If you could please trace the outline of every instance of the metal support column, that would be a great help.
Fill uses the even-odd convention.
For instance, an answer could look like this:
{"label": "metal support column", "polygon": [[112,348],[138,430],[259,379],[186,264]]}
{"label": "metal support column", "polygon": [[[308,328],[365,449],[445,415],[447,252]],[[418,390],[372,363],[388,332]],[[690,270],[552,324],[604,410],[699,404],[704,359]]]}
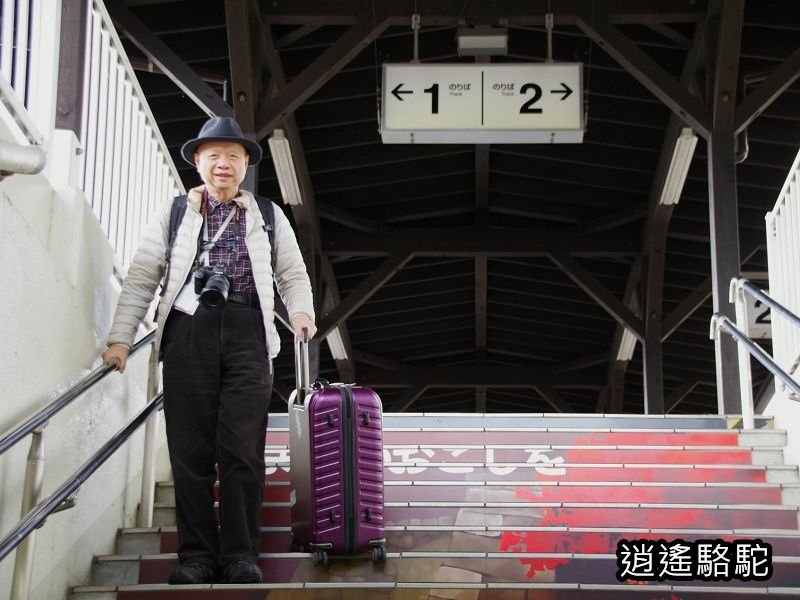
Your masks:
{"label": "metal support column", "polygon": [[[242,128],[247,138],[258,143],[259,141],[255,133],[256,126],[255,115],[260,92],[261,76],[261,63],[253,35],[254,18],[250,11],[254,8],[249,0],[226,0],[225,5],[230,63],[232,96],[231,101],[235,118]],[[258,177],[258,166],[250,166],[242,183],[243,188],[256,194]]]}
{"label": "metal support column", "polygon": [[[22,519],[38,505],[41,499],[44,476],[45,458],[43,431],[47,424],[33,432],[27,462],[20,515]],[[17,546],[10,596],[10,600],[28,600],[29,596],[33,569],[36,532],[34,531]]]}
{"label": "metal support column", "polygon": [[642,320],[645,332],[643,347],[643,381],[645,393],[644,402],[644,414],[665,414],[663,371],[663,354],[661,329],[664,275],[666,226],[658,222],[652,235],[654,240],[649,249],[650,252],[643,264],[646,271],[641,278],[645,286],[645,305]]}
{"label": "metal support column", "polygon": [[[735,320],[735,310],[728,300],[729,284],[733,277],[738,277],[740,269],[738,206],[736,181],[735,136],[734,120],[744,0],[729,0],[721,4],[712,104],[712,131],[707,141],[712,282],[713,311]],[[732,336],[718,336],[715,345],[717,394],[719,413],[741,414],[741,392],[739,388],[739,375],[737,345]]]}
{"label": "metal support column", "polygon": [[[159,411],[154,411],[147,419],[145,425],[145,438],[144,442],[141,493],[141,499],[139,507],[139,527],[147,528],[152,527],[153,521],[155,494],[155,467],[159,426]],[[154,343],[150,350],[148,369],[147,392],[146,401],[151,402],[157,394],[160,387],[160,373],[158,357]]]}
{"label": "metal support column", "polygon": [[72,130],[79,140],[81,136],[84,77],[84,67],[86,52],[86,37],[90,0],[61,0],[61,26],[58,87],[57,96],[56,128]]}
{"label": "metal support column", "polygon": [[[740,263],[735,165],[735,143],[732,127],[726,132],[714,132],[708,143],[709,197],[713,311],[735,320],[735,309],[728,301],[729,280],[739,275]],[[719,412],[725,414],[739,414],[741,410],[741,392],[739,388],[739,373],[737,343],[731,336],[718,336],[715,342],[717,395]]]}
{"label": "metal support column", "polygon": [[609,370],[608,383],[606,390],[607,395],[605,401],[605,406],[602,412],[613,414],[619,414],[624,413],[624,399],[625,377],[628,361],[615,361],[613,367]]}

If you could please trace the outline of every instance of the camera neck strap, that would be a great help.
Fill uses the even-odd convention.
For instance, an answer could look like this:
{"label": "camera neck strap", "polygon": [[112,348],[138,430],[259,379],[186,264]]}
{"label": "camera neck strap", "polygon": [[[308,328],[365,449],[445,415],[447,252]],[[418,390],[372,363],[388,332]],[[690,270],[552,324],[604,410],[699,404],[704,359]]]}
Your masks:
{"label": "camera neck strap", "polygon": [[213,249],[225,230],[232,220],[234,215],[238,211],[238,206],[234,206],[212,239],[208,242],[208,217],[204,218],[203,229],[202,252],[198,258],[198,264],[203,262],[206,266],[209,265],[209,255],[211,250]]}

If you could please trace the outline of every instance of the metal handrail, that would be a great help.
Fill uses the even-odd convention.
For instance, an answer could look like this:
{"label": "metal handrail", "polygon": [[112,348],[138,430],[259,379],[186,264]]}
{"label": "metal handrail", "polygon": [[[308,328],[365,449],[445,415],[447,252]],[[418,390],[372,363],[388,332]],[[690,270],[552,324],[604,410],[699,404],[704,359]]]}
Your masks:
{"label": "metal handrail", "polygon": [[[18,525],[0,545],[0,560],[16,548],[16,554],[11,590],[11,600],[28,600],[34,557],[35,531],[54,512],[74,506],[75,491],[130,435],[138,424],[129,433],[125,429],[105,444],[89,463],[82,468],[74,479],[69,481],[46,500],[40,503],[44,473],[44,431],[51,418],[115,369],[114,365],[104,364],[93,371],[47,407],[25,421],[0,439],[0,455],[26,436],[31,434],[31,444],[27,461],[20,514],[22,519]],[[154,437],[159,415],[148,406],[147,414],[139,417],[146,421],[145,444],[143,462],[142,501],[152,502],[153,490]],[[158,362],[153,348],[151,352],[148,380],[148,399],[156,396],[157,366]],[[155,334],[154,329],[137,342],[131,350],[131,355],[154,342]],[[139,517],[150,519],[145,526],[151,526],[152,514],[151,510]]]}
{"label": "metal handrail", "polygon": [[800,385],[776,363],[773,358],[756,343],[741,329],[747,327],[747,311],[744,298],[745,292],[763,303],[795,325],[800,327],[800,318],[746,279],[733,277],[729,287],[729,299],[735,306],[737,324],[735,326],[727,316],[716,313],[712,316],[710,326],[710,337],[717,340],[720,329],[729,334],[738,342],[737,347],[739,366],[739,380],[741,395],[742,422],[745,429],[752,429],[755,425],[755,413],[752,389],[752,378],[750,362],[750,356],[754,357],[778,379],[794,392],[795,396],[787,395],[794,400],[800,400]]}
{"label": "metal handrail", "polygon": [[742,278],[734,278],[731,282],[731,296],[733,299],[733,294],[736,288],[746,292],[766,305],[773,311],[778,313],[796,326],[800,328],[800,318],[784,306],[769,296],[756,286],[746,279]]}
{"label": "metal handrail", "polygon": [[734,325],[727,316],[716,313],[712,317],[712,328],[716,327],[724,330],[747,348],[751,355],[755,358],[795,393],[797,397],[788,396],[793,400],[800,401],[800,385],[776,363],[772,359],[767,352],[754,342],[743,332]]}
{"label": "metal handrail", "polygon": [[160,408],[163,401],[163,392],[157,395],[138,415],[99,449],[79,470],[75,475],[29,512],[7,536],[0,541],[0,560],[4,559],[12,551],[31,533],[41,525],[54,510],[79,489],[81,485],[113,455],[147,419],[153,412]]}
{"label": "metal handrail", "polygon": [[[67,406],[80,395],[117,368],[111,364],[104,364],[97,368],[65,393],[38,413],[25,421],[0,439],[0,456],[26,436],[46,425],[50,418]],[[132,355],[153,342],[155,338],[155,329],[135,343],[129,355]]]}

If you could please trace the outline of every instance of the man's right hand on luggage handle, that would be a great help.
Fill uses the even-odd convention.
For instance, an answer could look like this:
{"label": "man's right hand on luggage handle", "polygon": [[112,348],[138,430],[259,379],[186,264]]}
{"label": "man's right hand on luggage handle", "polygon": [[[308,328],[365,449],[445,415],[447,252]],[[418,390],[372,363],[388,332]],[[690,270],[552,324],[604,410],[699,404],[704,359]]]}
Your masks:
{"label": "man's right hand on luggage handle", "polygon": [[317,330],[317,329],[312,320],[306,315],[302,313],[298,313],[292,319],[292,324],[296,339],[306,342],[313,337]]}

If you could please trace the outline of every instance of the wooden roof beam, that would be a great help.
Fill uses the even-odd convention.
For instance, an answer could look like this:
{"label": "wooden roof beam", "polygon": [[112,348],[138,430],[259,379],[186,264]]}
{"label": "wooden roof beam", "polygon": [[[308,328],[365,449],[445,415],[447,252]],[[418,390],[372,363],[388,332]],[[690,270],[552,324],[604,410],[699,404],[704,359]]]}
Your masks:
{"label": "wooden roof beam", "polygon": [[165,44],[140,20],[127,8],[122,0],[114,0],[107,3],[107,8],[115,24],[126,36],[138,48],[194,102],[209,116],[233,116],[233,109],[171,49]]}
{"label": "wooden roof beam", "polygon": [[551,253],[549,258],[571,279],[590,296],[613,318],[632,332],[639,340],[643,340],[644,332],[642,320],[638,317],[611,293],[592,275],[576,261],[567,255],[559,253]]}
{"label": "wooden roof beam", "polygon": [[562,230],[529,228],[497,229],[481,230],[473,228],[454,229],[402,229],[388,230],[379,235],[366,234],[357,232],[327,234],[322,241],[322,252],[329,256],[391,256],[396,253],[412,253],[418,256],[432,256],[449,257],[485,255],[489,256],[540,257],[559,252],[576,256],[634,256],[639,254],[641,247],[637,240],[614,232],[601,234],[575,235]]}
{"label": "wooden roof beam", "polygon": [[577,23],[579,28],[676,114],[700,134],[707,138],[710,130],[710,124],[704,106],[686,90],[656,62],[620,32],[618,28],[610,23],[606,15],[581,16]]}
{"label": "wooden roof beam", "polygon": [[[557,395],[552,386],[565,387],[569,384],[574,384],[574,377],[567,376],[555,377],[550,368],[538,366],[528,367],[487,365],[470,365],[425,367],[405,366],[397,371],[377,371],[373,369],[360,369],[360,384],[381,388],[407,388],[414,389],[423,385],[430,389],[520,388],[542,388],[551,392],[551,400]],[[567,404],[559,400],[558,405],[567,409]]]}
{"label": "wooden roof beam", "polygon": [[388,258],[379,268],[370,275],[353,291],[342,301],[337,304],[331,311],[323,315],[318,324],[318,335],[323,339],[332,330],[341,324],[374,294],[413,258],[413,253],[401,253]]}
{"label": "wooden roof beam", "polygon": [[782,63],[750,94],[743,99],[737,107],[735,113],[734,131],[737,135],[758,117],[767,107],[800,77],[800,46]]}
{"label": "wooden roof beam", "polygon": [[388,19],[375,24],[364,21],[353,26],[334,44],[330,47],[316,60],[295,77],[272,98],[266,102],[260,115],[257,139],[262,139],[272,132],[272,130],[288,117],[301,105],[366,47],[382,34],[389,25]]}
{"label": "wooden roof beam", "polygon": [[[497,24],[501,19],[510,26],[544,26],[546,13],[555,12],[556,25],[565,23],[572,24],[578,15],[584,12],[587,6],[586,0],[560,0],[553,12],[549,0],[531,0],[523,4],[509,0],[487,3],[474,3],[465,7],[463,0],[438,0],[433,2],[417,4],[411,0],[398,0],[384,3],[384,15],[392,18],[399,24],[410,24],[410,14],[421,13],[423,26],[457,26],[465,22],[469,24]],[[273,3],[263,13],[264,22],[276,24],[353,25],[364,8],[363,0],[341,0],[334,3],[327,0],[307,0],[303,2]],[[702,0],[691,4],[678,0],[658,2],[657,8],[640,0],[596,0],[597,7],[608,12],[610,22],[623,24],[632,23],[645,24],[695,22],[703,18],[706,3]]]}

